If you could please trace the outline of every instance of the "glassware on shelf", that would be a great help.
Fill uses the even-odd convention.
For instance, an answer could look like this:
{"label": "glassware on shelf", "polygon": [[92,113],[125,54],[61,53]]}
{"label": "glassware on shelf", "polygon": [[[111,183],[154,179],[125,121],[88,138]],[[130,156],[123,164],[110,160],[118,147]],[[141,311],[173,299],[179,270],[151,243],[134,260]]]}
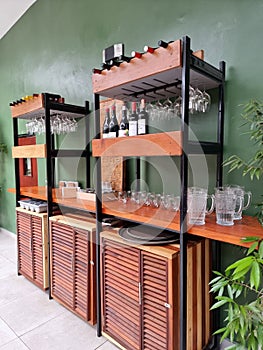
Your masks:
{"label": "glassware on shelf", "polygon": [[[66,115],[57,114],[53,114],[50,118],[50,125],[51,133],[54,134],[65,134],[69,133],[76,132],[78,124],[75,118],[70,117]],[[40,116],[42,117],[35,117],[30,120],[26,123],[26,127],[27,133],[32,134],[37,134],[39,135],[45,133],[46,131],[45,116]]]}

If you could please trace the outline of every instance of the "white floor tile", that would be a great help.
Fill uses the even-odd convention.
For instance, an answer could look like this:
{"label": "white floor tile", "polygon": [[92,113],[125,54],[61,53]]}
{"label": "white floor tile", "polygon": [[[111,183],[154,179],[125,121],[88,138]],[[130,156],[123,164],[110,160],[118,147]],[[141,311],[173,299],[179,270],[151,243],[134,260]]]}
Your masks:
{"label": "white floor tile", "polygon": [[82,349],[90,350],[94,350],[106,341],[103,337],[97,338],[95,328],[90,326],[72,313],[66,312],[21,337],[24,343],[32,350],[46,350],[50,349],[55,350],[84,350]]}
{"label": "white floor tile", "polygon": [[23,276],[12,275],[5,278],[1,279],[0,288],[0,308],[5,305],[15,301],[29,295],[29,294],[34,293],[38,288],[34,284],[30,282]]}
{"label": "white floor tile", "polygon": [[37,289],[32,293],[16,300],[0,308],[0,315],[5,321],[19,336],[33,329],[55,317],[66,311],[66,309],[60,305],[54,300],[49,300],[48,295],[41,290],[36,287]]}
{"label": "white floor tile", "polygon": [[17,336],[16,335],[0,317],[0,347],[5,344],[15,339],[16,339]]}
{"label": "white floor tile", "polygon": [[3,346],[0,346],[0,350],[28,350],[28,346],[27,348],[24,343],[18,338],[14,340]]}
{"label": "white floor tile", "polygon": [[10,276],[15,276],[16,272],[16,265],[11,261],[5,258],[0,255],[0,279]]}
{"label": "white floor tile", "polygon": [[105,342],[105,343],[96,349],[97,350],[114,350],[118,349],[117,347],[110,342],[108,341]]}

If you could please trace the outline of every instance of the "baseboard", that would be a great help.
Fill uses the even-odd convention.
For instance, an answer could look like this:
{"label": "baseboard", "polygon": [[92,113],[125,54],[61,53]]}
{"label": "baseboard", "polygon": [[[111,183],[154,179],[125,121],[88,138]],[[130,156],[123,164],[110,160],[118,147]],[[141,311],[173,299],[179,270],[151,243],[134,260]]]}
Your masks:
{"label": "baseboard", "polygon": [[16,234],[12,232],[0,227],[0,234],[3,234],[8,236],[14,239],[16,239]]}

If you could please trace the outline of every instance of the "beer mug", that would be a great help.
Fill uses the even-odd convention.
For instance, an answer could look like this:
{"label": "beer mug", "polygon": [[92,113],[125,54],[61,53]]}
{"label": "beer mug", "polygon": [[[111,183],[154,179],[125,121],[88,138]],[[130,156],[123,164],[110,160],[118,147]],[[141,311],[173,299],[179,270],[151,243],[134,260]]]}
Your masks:
{"label": "beer mug", "polygon": [[[240,212],[236,211],[235,210],[234,216],[234,220],[238,220],[242,219],[242,211],[247,209],[249,207],[251,200],[252,194],[250,191],[246,192],[243,186],[235,185],[225,185],[232,190],[237,197],[236,205],[236,209],[238,209],[239,205],[239,201],[243,202],[242,203],[242,209]],[[246,205],[245,202],[245,196],[247,196]]]}
{"label": "beer mug", "polygon": [[[207,215],[211,214],[214,208],[214,195],[208,195],[207,193],[207,189],[205,189],[197,187],[191,187],[189,188],[188,189],[188,220],[189,224],[196,225],[204,225],[205,223],[205,215]],[[211,204],[209,209],[207,209],[207,203],[208,199],[211,199]]]}
{"label": "beer mug", "polygon": [[215,198],[216,216],[216,223],[220,225],[227,226],[232,226],[234,223],[234,218],[235,214],[238,215],[242,212],[242,201],[241,197],[237,196],[231,188],[227,187],[223,187],[219,188],[216,188]]}

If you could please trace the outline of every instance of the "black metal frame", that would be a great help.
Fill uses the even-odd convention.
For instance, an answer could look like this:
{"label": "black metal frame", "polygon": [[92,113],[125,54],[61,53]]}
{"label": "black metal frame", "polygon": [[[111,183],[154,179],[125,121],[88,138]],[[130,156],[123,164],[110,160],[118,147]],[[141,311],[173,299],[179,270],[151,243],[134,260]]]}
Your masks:
{"label": "black metal frame", "polygon": [[[191,154],[199,154],[201,149],[205,154],[213,154],[217,156],[217,171],[216,186],[221,185],[223,173],[222,171],[224,128],[224,94],[225,72],[225,62],[220,62],[220,70],[193,55],[190,46],[190,38],[185,36],[182,41],[182,78],[181,82],[182,102],[182,108],[181,129],[183,136],[182,140],[183,152],[180,158],[180,165],[181,171],[180,175],[181,185],[180,218],[180,316],[180,350],[187,350],[187,243],[188,239],[187,230],[188,230],[186,217],[187,213],[188,162],[188,156]],[[217,137],[217,142],[197,142],[189,141],[189,110],[188,112],[189,97],[190,73],[191,69],[215,81],[219,86],[218,124]],[[97,195],[96,204],[97,230],[96,234],[97,250],[97,333],[101,337],[101,293],[100,270],[100,234],[102,227],[101,223],[102,219],[101,186],[101,159],[97,156],[96,177],[96,191]],[[96,138],[100,138],[99,94],[94,94],[95,110],[95,124]],[[220,245],[216,242],[215,249],[215,254],[213,254],[216,258],[213,262],[213,268],[219,269],[220,265]],[[137,92],[130,95],[135,97],[142,95],[146,96],[148,92],[159,90],[157,88],[151,88],[142,92]],[[213,338],[209,348],[214,349],[218,347],[217,338]],[[218,314],[215,313],[214,320],[214,327],[218,327],[219,323]],[[164,85],[159,88],[164,89]],[[170,84],[171,86],[177,84]]]}
{"label": "black metal frame", "polygon": [[[86,160],[86,186],[90,187],[91,178],[90,175],[90,158],[91,154],[90,145],[90,122],[88,117],[90,112],[89,107],[89,102],[85,100],[85,107],[55,102],[51,99],[62,97],[61,96],[47,93],[44,93],[44,106],[43,113],[45,117],[45,125],[46,131],[45,135],[46,153],[46,165],[47,187],[47,212],[48,234],[48,248],[49,284],[49,297],[51,300],[50,267],[50,242],[49,221],[49,217],[53,215],[53,204],[52,189],[54,188],[55,170],[55,158],[72,157],[84,157]],[[70,113],[80,115],[80,117],[84,116],[85,120],[86,136],[86,140],[85,138],[86,145],[84,150],[59,150],[55,149],[55,140],[54,136],[51,132],[50,123],[51,111]],[[13,118],[13,130],[14,146],[18,146],[18,119],[24,117],[26,118],[34,116],[34,111],[33,111],[24,115]],[[18,206],[18,202],[21,197],[20,191],[19,166],[19,159],[15,157],[15,172],[16,194],[16,206]]]}

